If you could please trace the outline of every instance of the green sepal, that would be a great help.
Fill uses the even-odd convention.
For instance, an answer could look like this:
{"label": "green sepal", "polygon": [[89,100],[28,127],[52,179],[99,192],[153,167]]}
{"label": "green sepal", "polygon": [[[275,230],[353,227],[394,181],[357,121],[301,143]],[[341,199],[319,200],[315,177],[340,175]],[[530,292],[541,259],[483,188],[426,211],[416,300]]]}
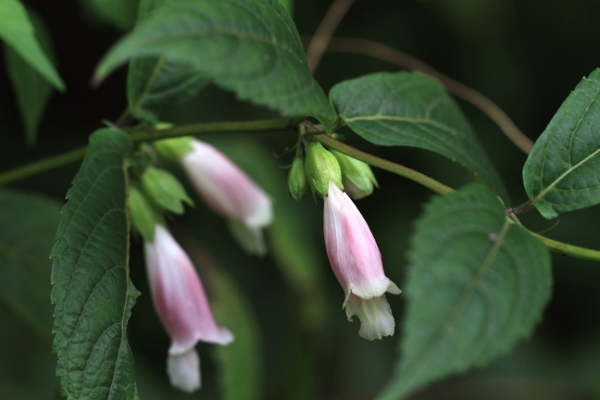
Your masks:
{"label": "green sepal", "polygon": [[165,170],[153,167],[149,167],[144,172],[141,178],[142,186],[146,194],[159,206],[168,211],[178,214],[183,214],[184,210],[182,202],[184,202],[191,206],[195,204],[187,194],[181,183],[169,172]]}
{"label": "green sepal", "polygon": [[337,160],[333,154],[327,150],[319,142],[308,142],[305,147],[306,151],[305,170],[309,185],[314,193],[318,193],[323,196],[328,196],[329,182],[333,181],[339,188],[343,189],[341,168]]}
{"label": "green sepal", "polygon": [[364,162],[332,149],[330,151],[335,157],[340,165],[342,173],[342,180],[346,191],[350,197],[356,200],[361,199],[369,195],[373,192],[374,187],[378,187],[378,184],[374,175],[369,165]]}
{"label": "green sepal", "polygon": [[288,178],[288,188],[292,198],[297,201],[300,201],[301,199],[306,193],[308,189],[308,183],[305,172],[304,158],[300,155],[296,155],[293,161]]}
{"label": "green sepal", "polygon": [[175,164],[179,164],[182,157],[189,153],[193,150],[191,142],[192,144],[193,137],[184,137],[169,139],[160,140],[153,143],[154,147],[159,155],[159,156],[168,161]]}
{"label": "green sepal", "polygon": [[128,203],[131,221],[132,225],[135,229],[146,241],[151,242],[154,238],[154,231],[157,224],[165,225],[165,222],[161,212],[152,202],[147,196],[139,185],[132,182],[129,186],[129,190]]}

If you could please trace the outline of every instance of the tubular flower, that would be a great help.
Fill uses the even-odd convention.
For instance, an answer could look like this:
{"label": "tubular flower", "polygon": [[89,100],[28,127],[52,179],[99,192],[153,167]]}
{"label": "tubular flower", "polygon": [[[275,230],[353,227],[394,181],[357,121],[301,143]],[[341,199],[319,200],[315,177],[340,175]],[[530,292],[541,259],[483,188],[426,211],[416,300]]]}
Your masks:
{"label": "tubular flower", "polygon": [[380,251],[366,222],[350,198],[331,181],[328,194],[325,198],[324,211],[324,236],[328,257],[335,275],[345,292],[345,299],[343,304],[347,317],[351,321],[353,315],[357,315],[362,323],[358,335],[369,340],[380,339],[384,336],[394,335],[395,323],[384,293],[401,294],[400,289],[390,280],[384,274]]}
{"label": "tubular flower", "polygon": [[194,139],[191,143],[192,151],[186,154],[181,158],[182,164],[193,185],[204,200],[214,211],[229,220],[232,234],[249,253],[263,255],[267,252],[262,230],[271,224],[273,219],[272,202],[268,195],[237,166],[224,155],[212,146]]}
{"label": "tubular flower", "polygon": [[194,346],[200,341],[225,345],[233,341],[233,336],[231,332],[217,325],[213,316],[200,279],[190,259],[163,225],[156,224],[153,241],[145,241],[145,251],[146,263],[154,305],[158,315],[172,342],[168,352],[167,370],[172,386],[190,393],[201,387],[199,358]]}

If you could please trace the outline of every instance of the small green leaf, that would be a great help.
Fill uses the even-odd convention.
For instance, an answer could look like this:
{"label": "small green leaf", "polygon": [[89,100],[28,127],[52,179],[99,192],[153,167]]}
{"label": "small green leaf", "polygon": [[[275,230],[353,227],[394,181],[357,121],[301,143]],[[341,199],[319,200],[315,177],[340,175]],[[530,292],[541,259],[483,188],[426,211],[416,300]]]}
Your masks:
{"label": "small green leaf", "polygon": [[[15,91],[19,108],[23,122],[25,126],[25,135],[26,143],[31,146],[35,144],[37,135],[37,131],[44,111],[52,93],[52,87],[48,82],[37,70],[32,67],[14,50],[10,46],[5,46],[5,60],[7,68],[7,72]],[[41,19],[34,13],[30,12],[29,16],[35,29],[37,39],[45,53],[54,61],[54,51],[49,34]]]}
{"label": "small green leaf", "polygon": [[50,291],[50,279],[51,265],[48,255],[55,241],[55,234],[59,221],[60,203],[37,194],[5,189],[0,189],[0,298],[35,329],[42,337],[49,338],[52,328],[52,308],[48,298]]}
{"label": "small green leaf", "polygon": [[439,82],[418,72],[399,72],[397,73],[376,73],[343,82],[333,87],[330,92],[330,100],[337,110],[341,119],[354,131],[365,139],[377,145],[392,146],[409,146],[423,148],[437,153],[457,162],[483,181],[504,198],[508,198],[504,186],[459,108]]}
{"label": "small green leaf", "polygon": [[128,30],[133,26],[135,21],[138,7],[138,0],[86,0],[97,14],[99,18],[121,30]]}
{"label": "small green leaf", "polygon": [[258,324],[247,300],[229,277],[224,273],[213,269],[210,274],[209,281],[211,285],[211,292],[215,294],[212,306],[215,317],[219,324],[230,330],[235,336],[234,342],[226,346],[215,346],[214,351],[219,367],[219,380],[222,392],[221,399],[226,400],[257,400],[262,399],[261,383],[263,372],[261,354],[261,340]]}
{"label": "small green leaf", "polygon": [[130,59],[138,57],[163,57],[170,62],[190,65],[195,71],[215,80],[217,85],[235,92],[242,99],[279,110],[284,116],[312,116],[318,118],[326,128],[330,128],[337,117],[321,88],[308,71],[306,56],[296,29],[288,13],[277,0],[174,0],[159,6],[128,35],[114,46],[100,62],[95,73],[95,80],[100,81],[121,64]]}
{"label": "small green leaf", "polygon": [[50,61],[43,51],[35,37],[35,31],[22,4],[17,0],[4,0],[0,2],[0,14],[2,17],[2,23],[0,23],[0,37],[31,66],[36,70],[56,88],[61,91],[65,90],[64,84]]}
{"label": "small green leaf", "polygon": [[129,279],[128,255],[129,247],[129,227],[126,205],[126,194],[127,182],[124,166],[126,157],[132,149],[132,142],[127,135],[117,129],[100,129],[91,135],[89,149],[67,195],[68,201],[61,211],[62,218],[57,233],[57,241],[51,253],[53,287],[51,298],[55,304],[54,349],[58,356],[57,373],[61,378],[62,394],[70,399],[132,399],[137,395],[133,374],[133,357],[126,336],[126,326],[136,299],[139,294]]}
{"label": "small green leaf", "polygon": [[485,365],[514,346],[518,340],[530,336],[551,294],[552,278],[549,253],[545,246],[520,225],[506,218],[504,208],[496,196],[480,184],[472,184],[451,195],[435,198],[426,208],[424,214],[417,223],[409,254],[408,279],[403,288],[407,299],[407,310],[404,325],[404,336],[401,342],[401,360],[396,374],[378,399],[385,400],[400,399],[429,383],[454,373],[463,372],[473,367]]}
{"label": "small green leaf", "polygon": [[598,128],[600,124],[600,69],[595,69],[589,77],[582,80],[561,106],[537,141],[524,166],[523,176],[526,192],[541,214],[548,219],[554,218],[563,213],[585,208],[600,203],[600,141],[598,137]]}

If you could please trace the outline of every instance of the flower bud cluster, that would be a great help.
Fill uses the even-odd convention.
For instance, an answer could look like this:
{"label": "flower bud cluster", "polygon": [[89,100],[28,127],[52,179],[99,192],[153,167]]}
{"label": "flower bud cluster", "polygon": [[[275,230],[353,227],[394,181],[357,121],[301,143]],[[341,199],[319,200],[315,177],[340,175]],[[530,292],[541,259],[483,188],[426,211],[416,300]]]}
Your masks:
{"label": "flower bud cluster", "polygon": [[335,150],[327,150],[319,142],[308,142],[303,145],[306,153],[306,160],[302,157],[300,148],[296,153],[288,177],[288,187],[292,198],[299,201],[310,187],[313,193],[322,196],[327,196],[329,191],[329,181],[333,182],[340,188],[345,190],[355,200],[361,199],[371,194],[378,185],[375,177],[369,165],[361,161]]}

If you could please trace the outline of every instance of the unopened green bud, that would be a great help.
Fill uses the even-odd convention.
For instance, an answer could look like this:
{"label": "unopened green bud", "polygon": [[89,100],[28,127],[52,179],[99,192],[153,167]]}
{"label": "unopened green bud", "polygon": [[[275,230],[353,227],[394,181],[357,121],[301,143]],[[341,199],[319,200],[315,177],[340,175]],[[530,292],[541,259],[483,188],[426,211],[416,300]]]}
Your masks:
{"label": "unopened green bud", "polygon": [[288,178],[288,188],[291,195],[294,200],[299,201],[306,193],[308,189],[308,183],[306,177],[303,156],[298,155],[294,158],[290,172]]}
{"label": "unopened green bud", "polygon": [[340,166],[334,155],[317,142],[306,144],[306,149],[305,172],[310,186],[314,193],[318,193],[323,196],[327,196],[329,188],[329,182],[333,181],[339,188],[343,189],[342,178]]}
{"label": "unopened green bud", "polygon": [[373,192],[374,186],[378,188],[378,184],[374,175],[369,165],[361,161],[335,150],[331,150],[331,152],[335,157],[339,163],[341,168],[344,187],[349,196],[354,199],[360,199],[369,195]]}
{"label": "unopened green bud", "polygon": [[181,158],[185,155],[189,153],[193,150],[191,142],[192,144],[193,137],[186,136],[186,137],[177,138],[160,140],[153,143],[153,145],[156,151],[161,157],[170,162],[175,164],[179,164]]}
{"label": "unopened green bud", "polygon": [[160,211],[146,196],[140,187],[135,184],[130,184],[129,188],[128,203],[131,220],[133,226],[146,241],[152,241],[154,238],[154,234],[155,226],[158,224],[165,225],[164,220]]}
{"label": "unopened green bud", "polygon": [[156,204],[168,211],[178,214],[182,214],[184,210],[182,202],[193,205],[193,202],[186,192],[184,188],[177,178],[167,171],[153,167],[149,167],[144,172],[141,178],[143,189]]}

